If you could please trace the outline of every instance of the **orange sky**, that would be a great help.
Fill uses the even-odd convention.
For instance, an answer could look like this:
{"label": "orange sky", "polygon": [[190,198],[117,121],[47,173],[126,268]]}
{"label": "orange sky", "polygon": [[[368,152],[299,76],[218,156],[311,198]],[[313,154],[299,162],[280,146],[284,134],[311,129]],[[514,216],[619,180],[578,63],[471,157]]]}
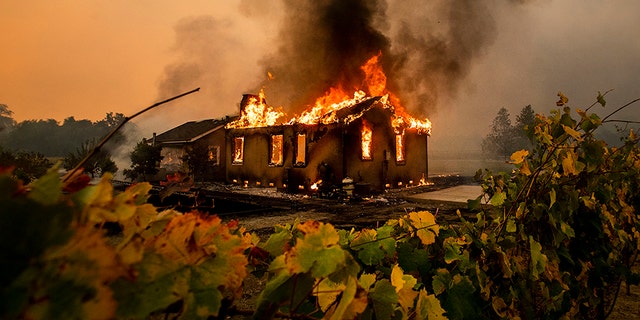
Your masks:
{"label": "orange sky", "polygon": [[171,49],[174,39],[173,27],[181,18],[205,13],[230,14],[232,5],[212,5],[213,1],[181,1],[179,6],[175,1],[159,0],[129,1],[125,0],[103,1],[70,0],[60,1],[37,0],[33,1],[6,0],[0,3],[0,38],[3,44],[0,54],[0,103],[7,104],[13,112],[16,120],[51,118],[61,120],[72,115],[79,119],[103,119],[106,112],[112,111],[130,114],[154,102],[158,98],[157,83],[165,67],[171,60]]}
{"label": "orange sky", "polygon": [[[130,115],[169,96],[158,89],[167,68],[191,59],[202,68],[193,71],[200,74],[197,82],[186,82],[174,89],[183,91],[202,86],[200,92],[149,116],[153,130],[160,132],[185,121],[217,117],[236,112],[236,105],[243,93],[254,88],[267,73],[258,65],[261,58],[274,52],[268,41],[278,33],[279,0],[235,0],[231,1],[195,0],[176,1],[166,0],[1,0],[0,5],[0,103],[8,105],[16,121],[53,118],[59,121],[70,116],[80,119],[100,120],[108,112],[118,112]],[[432,142],[454,147],[456,140],[476,139],[486,132],[498,109],[506,106],[514,116],[525,105],[532,104],[535,110],[543,112],[554,106],[557,91],[564,91],[575,108],[591,103],[598,91],[615,89],[609,99],[612,104],[629,101],[640,96],[640,0],[538,0],[510,1],[487,1],[494,14],[497,37],[473,65],[457,96],[442,100],[438,113],[430,117],[434,124]],[[422,0],[406,0],[408,12],[389,0],[389,33],[403,21],[410,24],[421,19],[442,19],[428,15]],[[182,21],[207,23],[209,17],[214,21],[210,33],[179,40],[183,42],[176,51],[176,28]],[[640,115],[639,107],[627,114]]]}

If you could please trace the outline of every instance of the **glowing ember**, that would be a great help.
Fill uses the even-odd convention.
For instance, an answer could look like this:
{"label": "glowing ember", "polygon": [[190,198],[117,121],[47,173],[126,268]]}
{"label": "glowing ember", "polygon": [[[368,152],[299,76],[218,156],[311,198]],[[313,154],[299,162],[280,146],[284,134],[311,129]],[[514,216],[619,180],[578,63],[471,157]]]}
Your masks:
{"label": "glowing ember", "polygon": [[371,160],[372,156],[371,154],[372,140],[372,129],[369,123],[363,119],[362,124],[361,136],[362,138],[361,144],[362,152],[362,159],[365,160]]}
{"label": "glowing ember", "polygon": [[318,190],[320,184],[322,184],[322,180],[318,180],[318,181],[311,185],[310,188],[310,189],[316,191],[314,190]]}

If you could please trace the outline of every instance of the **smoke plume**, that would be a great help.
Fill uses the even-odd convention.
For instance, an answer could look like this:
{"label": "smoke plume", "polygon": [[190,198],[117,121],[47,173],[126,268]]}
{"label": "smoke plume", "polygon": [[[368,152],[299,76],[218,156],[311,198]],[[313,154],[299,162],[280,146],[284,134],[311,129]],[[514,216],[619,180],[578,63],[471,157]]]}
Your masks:
{"label": "smoke plume", "polygon": [[360,66],[375,54],[382,53],[382,65],[388,78],[387,88],[399,96],[405,107],[418,115],[427,115],[435,112],[441,98],[454,96],[461,80],[466,76],[473,61],[494,38],[495,29],[494,22],[488,9],[481,1],[435,1],[427,4],[422,1],[403,1],[399,3],[388,4],[384,1],[356,0],[295,1],[285,0],[283,22],[276,41],[277,50],[263,59],[260,64],[274,75],[273,79],[263,84],[270,104],[298,107],[292,111],[298,111],[314,101],[331,87],[341,84],[346,91],[362,88],[364,78]]}

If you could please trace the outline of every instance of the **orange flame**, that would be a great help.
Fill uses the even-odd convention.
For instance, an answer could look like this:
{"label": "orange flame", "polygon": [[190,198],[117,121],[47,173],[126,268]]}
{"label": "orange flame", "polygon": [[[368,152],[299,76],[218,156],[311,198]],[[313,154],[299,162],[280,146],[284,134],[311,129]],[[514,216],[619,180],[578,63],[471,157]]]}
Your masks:
{"label": "orange flame", "polygon": [[396,160],[397,162],[401,162],[405,161],[404,150],[404,135],[402,134],[396,134]]}
{"label": "orange flame", "polygon": [[362,129],[361,133],[362,141],[361,139],[362,159],[365,160],[370,160],[372,157],[371,153],[372,143],[372,129],[369,123],[363,119],[362,124]]}
{"label": "orange flame", "polygon": [[[373,97],[381,96],[380,101],[385,107],[393,111],[394,115],[390,122],[397,134],[402,134],[407,129],[415,129],[421,134],[430,134],[431,122],[427,119],[421,120],[415,118],[408,113],[402,105],[399,98],[387,90],[387,78],[380,63],[381,52],[372,57],[361,66],[364,76],[364,83],[368,92],[357,90],[351,94],[340,85],[331,88],[322,96],[317,98],[313,106],[290,119],[286,124],[330,124],[342,120],[337,118],[336,111],[349,107]],[[226,128],[241,128],[274,126],[285,115],[279,108],[275,109],[267,105],[264,101],[264,93],[262,89],[258,99],[250,98],[248,103],[243,109],[239,119],[228,124]],[[347,123],[354,119],[348,119]],[[270,72],[268,77],[272,78]]]}
{"label": "orange flame", "polygon": [[261,90],[259,94],[259,100],[254,97],[250,97],[248,102],[241,111],[240,117],[236,120],[226,125],[226,128],[239,128],[262,127],[277,125],[277,120],[285,115],[281,110],[277,110],[266,104],[265,99],[264,90]]}

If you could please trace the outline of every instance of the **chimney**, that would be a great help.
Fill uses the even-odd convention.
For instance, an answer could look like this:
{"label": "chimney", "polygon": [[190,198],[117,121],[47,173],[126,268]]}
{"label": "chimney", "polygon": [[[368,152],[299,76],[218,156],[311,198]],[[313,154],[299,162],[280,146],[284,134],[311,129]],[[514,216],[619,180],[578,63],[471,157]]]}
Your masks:
{"label": "chimney", "polygon": [[254,100],[263,103],[265,103],[264,99],[262,99],[259,95],[251,94],[243,94],[242,101],[241,99],[240,106],[240,114],[242,114],[247,104],[248,105],[249,104],[251,99],[256,99]]}
{"label": "chimney", "polygon": [[155,146],[156,144],[156,134],[157,133],[153,132],[152,141],[152,146]]}

